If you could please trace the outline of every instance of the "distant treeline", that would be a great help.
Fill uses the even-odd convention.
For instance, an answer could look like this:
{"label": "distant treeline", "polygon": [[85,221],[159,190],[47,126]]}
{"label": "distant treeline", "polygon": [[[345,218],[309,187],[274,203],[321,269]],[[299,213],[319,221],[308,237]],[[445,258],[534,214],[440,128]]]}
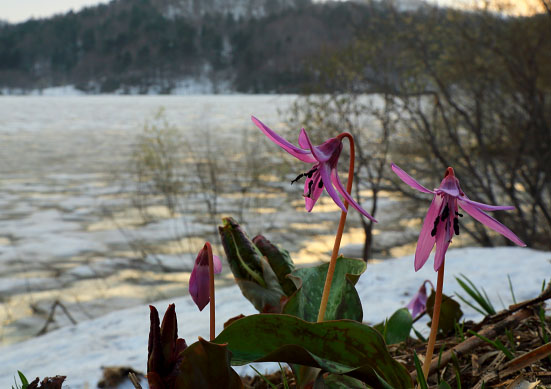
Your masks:
{"label": "distant treeline", "polygon": [[84,91],[107,92],[133,87],[145,92],[151,85],[163,85],[167,93],[178,79],[202,75],[214,80],[230,80],[234,90],[245,92],[297,92],[310,78],[306,61],[326,50],[349,44],[355,35],[355,26],[368,22],[370,16],[361,5],[353,3],[337,3],[311,4],[309,0],[295,0],[292,7],[273,7],[261,18],[238,18],[228,13],[212,13],[200,15],[167,15],[166,8],[159,7],[159,0],[118,0],[106,5],[101,5],[47,19],[30,20],[16,25],[6,24],[0,26],[0,87],[30,89],[71,84]]}
{"label": "distant treeline", "polygon": [[[211,1],[185,0],[115,0],[110,3],[86,8],[79,12],[21,23],[0,25],[0,88],[34,89],[71,84],[86,92],[131,91],[143,94],[155,86],[162,93],[170,93],[180,79],[205,77],[215,85],[223,82],[235,91],[258,93],[295,93],[305,91],[329,92],[343,87],[328,78],[320,68],[335,53],[352,47],[359,41],[378,47],[385,47],[384,63],[372,64],[362,70],[366,76],[356,87],[363,92],[376,90],[378,81],[384,79],[387,88],[389,79],[406,78],[411,66],[402,54],[408,48],[396,38],[407,32],[416,36],[427,22],[430,7],[420,4],[418,8],[407,11],[399,11],[383,2],[335,2],[313,3],[309,0],[227,0],[225,8],[216,13],[217,5]],[[430,56],[442,55],[445,41],[435,35]],[[460,23],[477,23],[477,14],[464,12]],[[251,9],[240,15],[227,11],[260,5],[263,10]],[[396,12],[409,15],[410,24],[396,17]],[[451,23],[442,11],[442,28]],[[366,78],[374,81],[373,85],[365,85]]]}

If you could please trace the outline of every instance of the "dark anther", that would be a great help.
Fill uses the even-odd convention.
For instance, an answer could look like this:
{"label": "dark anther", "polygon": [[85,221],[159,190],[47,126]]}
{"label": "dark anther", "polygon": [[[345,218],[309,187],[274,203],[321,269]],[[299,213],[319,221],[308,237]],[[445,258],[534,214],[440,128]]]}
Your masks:
{"label": "dark anther", "polygon": [[456,211],[455,214],[456,215],[460,217],[464,217],[462,216],[464,215]]}
{"label": "dark anther", "polygon": [[320,178],[319,184],[318,182],[318,187],[319,189],[323,188],[323,182]]}
{"label": "dark anther", "polygon": [[438,223],[439,221],[439,217],[437,217],[434,222],[434,226],[432,231],[431,232],[431,236],[435,237],[434,236],[436,235]]}
{"label": "dark anther", "polygon": [[313,174],[317,169],[318,168],[314,168],[312,169],[306,173],[304,174],[309,178],[311,178]]}
{"label": "dark anther", "polygon": [[309,198],[311,197],[311,193],[313,184],[313,181],[310,181],[308,184],[308,192],[306,196],[304,196]]}
{"label": "dark anther", "polygon": [[313,174],[317,169],[318,168],[312,168],[311,170],[305,173],[302,173],[298,175],[295,179],[291,181],[291,185],[298,181],[303,177],[311,178]]}
{"label": "dark anther", "polygon": [[303,176],[304,178],[304,174],[301,174],[299,175],[294,179],[291,181],[291,185],[292,185],[296,182],[298,182]]}
{"label": "dark anther", "polygon": [[446,205],[443,211],[441,216],[441,220],[443,221],[448,218],[449,214],[449,208],[447,204]]}
{"label": "dark anther", "polygon": [[454,226],[453,224],[455,235],[459,235],[460,234],[459,229],[459,223],[458,218],[454,218],[454,222],[453,220]]}

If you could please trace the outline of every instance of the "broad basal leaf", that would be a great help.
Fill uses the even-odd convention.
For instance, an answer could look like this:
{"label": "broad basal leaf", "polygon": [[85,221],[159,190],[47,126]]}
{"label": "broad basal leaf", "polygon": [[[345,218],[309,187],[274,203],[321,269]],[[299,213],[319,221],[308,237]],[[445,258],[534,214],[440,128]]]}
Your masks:
{"label": "broad basal leaf", "polygon": [[[337,261],[324,320],[349,319],[362,322],[363,314],[360,298],[354,286],[360,275],[366,270],[366,263],[361,260],[339,257]],[[293,315],[308,321],[316,322],[321,301],[321,295],[325,282],[329,264],[325,263],[319,266],[299,269],[292,272],[290,276],[298,289],[296,293],[292,295],[283,308],[283,313]]]}
{"label": "broad basal leaf", "polygon": [[260,314],[246,317],[234,322],[224,329],[213,342],[218,343],[227,343],[232,355],[232,364],[241,365],[253,362],[282,362],[317,367],[332,373],[349,375],[361,380],[375,388],[382,388],[381,381],[377,378],[377,374],[396,389],[413,387],[406,368],[393,359],[388,352],[384,341],[379,332],[370,327],[351,320],[328,321],[319,323],[310,323],[293,316],[278,314]]}

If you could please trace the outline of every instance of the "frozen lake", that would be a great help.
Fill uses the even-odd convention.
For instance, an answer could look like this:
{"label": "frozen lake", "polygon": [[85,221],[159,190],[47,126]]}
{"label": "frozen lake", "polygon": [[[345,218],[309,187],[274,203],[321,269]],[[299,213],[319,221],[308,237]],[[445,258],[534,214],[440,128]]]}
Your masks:
{"label": "frozen lake", "polygon": [[[90,319],[120,308],[187,294],[187,283],[195,255],[207,238],[213,241],[216,253],[224,256],[214,231],[222,216],[232,216],[244,223],[251,237],[261,232],[292,251],[302,264],[328,259],[339,210],[324,194],[311,214],[304,212],[301,187],[289,183],[304,167],[264,137],[249,120],[252,113],[276,130],[285,129],[286,110],[296,97],[291,95],[219,95],[214,96],[116,96],[0,97],[0,313],[0,344],[12,343],[35,335],[42,330],[56,301],[61,302],[47,330]],[[159,197],[149,197],[139,210],[135,205],[144,199],[136,195],[136,175],[131,161],[146,123],[174,129],[186,145],[180,153],[185,198],[172,213]],[[342,245],[361,244],[363,236],[357,213],[352,211]],[[408,229],[407,233],[375,231],[378,241],[412,238],[416,230]],[[210,183],[196,179],[213,160],[216,177],[216,197]],[[392,204],[392,200],[382,197],[378,219],[385,222],[384,209]],[[221,286],[234,283],[227,269],[219,281]],[[162,119],[153,119],[162,107]]]}

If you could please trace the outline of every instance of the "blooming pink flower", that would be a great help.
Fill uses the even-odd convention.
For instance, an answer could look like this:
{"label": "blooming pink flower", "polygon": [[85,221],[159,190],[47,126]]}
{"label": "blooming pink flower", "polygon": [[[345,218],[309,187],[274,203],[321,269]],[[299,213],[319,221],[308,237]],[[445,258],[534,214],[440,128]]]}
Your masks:
{"label": "blooming pink flower", "polygon": [[337,168],[338,160],[343,147],[342,141],[339,137],[331,138],[318,146],[313,146],[305,130],[301,130],[298,141],[300,147],[295,146],[277,134],[253,116],[252,120],[259,129],[269,138],[275,143],[293,156],[304,162],[313,164],[312,168],[296,177],[291,183],[293,183],[306,176],[304,189],[305,207],[308,212],[312,210],[316,202],[322,193],[324,188],[336,204],[345,212],[347,211],[338,193],[354,208],[371,220],[375,222],[377,221],[366,211],[350,196],[338,177]]}
{"label": "blooming pink flower", "polygon": [[411,313],[412,317],[415,318],[426,310],[426,305],[428,297],[427,296],[426,284],[429,283],[434,291],[434,286],[430,280],[425,280],[422,284],[417,293],[413,297],[406,307]]}
{"label": "blooming pink flower", "polygon": [[[210,301],[209,284],[209,266],[207,245],[206,243],[199,253],[195,261],[195,264],[190,277],[189,284],[189,293],[201,312]],[[213,255],[214,273],[219,274],[222,269],[222,265],[218,256]]]}
{"label": "blooming pink flower", "polygon": [[460,187],[459,181],[455,176],[453,168],[448,167],[443,180],[438,188],[433,191],[426,188],[419,183],[396,165],[392,164],[392,170],[407,184],[420,192],[433,194],[434,196],[423,225],[417,244],[415,256],[415,270],[418,271],[426,262],[435,244],[436,248],[434,268],[437,272],[444,260],[445,254],[454,234],[459,235],[459,217],[464,216],[458,212],[458,206],[475,219],[509,239],[519,246],[527,246],[512,231],[483,211],[508,210],[514,209],[514,206],[497,206],[489,205],[470,200],[463,192]]}

